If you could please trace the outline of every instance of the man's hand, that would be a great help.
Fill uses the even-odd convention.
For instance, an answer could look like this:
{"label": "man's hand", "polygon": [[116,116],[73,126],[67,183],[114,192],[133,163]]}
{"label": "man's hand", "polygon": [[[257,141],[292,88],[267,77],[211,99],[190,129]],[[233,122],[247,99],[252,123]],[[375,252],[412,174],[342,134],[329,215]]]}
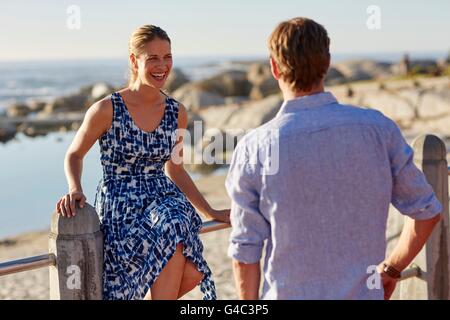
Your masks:
{"label": "man's hand", "polygon": [[381,263],[381,264],[377,266],[377,271],[380,275],[384,290],[384,299],[388,301],[391,297],[396,287],[398,280],[389,276],[383,270],[383,263]]}

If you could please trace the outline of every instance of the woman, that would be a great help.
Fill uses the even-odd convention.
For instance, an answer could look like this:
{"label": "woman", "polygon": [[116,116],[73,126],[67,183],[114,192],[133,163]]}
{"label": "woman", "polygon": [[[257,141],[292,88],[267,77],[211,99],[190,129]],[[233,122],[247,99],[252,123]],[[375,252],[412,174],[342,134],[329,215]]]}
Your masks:
{"label": "woman", "polygon": [[104,299],[177,299],[194,288],[199,283],[205,299],[216,299],[215,289],[210,269],[202,256],[203,247],[198,235],[202,222],[193,206],[207,218],[229,222],[229,210],[215,210],[210,207],[183,168],[182,159],[183,130],[187,127],[187,113],[184,106],[164,94],[161,90],[172,68],[171,42],[165,31],[156,26],[146,25],[139,28],[132,34],[129,45],[130,73],[129,86],[96,103],[90,107],[81,126],[68,150],[65,161],[65,169],[70,191],[57,202],[57,211],[68,217],[75,215],[75,202],[80,200],[80,207],[84,206],[86,200],[81,185],[82,159],[98,138],[100,146],[103,177],[97,189],[95,206],[100,218],[104,239]]}

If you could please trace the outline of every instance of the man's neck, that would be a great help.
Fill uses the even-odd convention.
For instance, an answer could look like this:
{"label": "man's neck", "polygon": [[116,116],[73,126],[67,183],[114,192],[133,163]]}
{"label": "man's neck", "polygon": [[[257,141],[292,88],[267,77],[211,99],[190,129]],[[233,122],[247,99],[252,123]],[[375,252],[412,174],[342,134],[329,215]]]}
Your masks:
{"label": "man's neck", "polygon": [[297,98],[316,94],[321,93],[325,91],[323,83],[319,85],[314,87],[311,90],[307,91],[293,91],[289,88],[288,87],[282,88],[283,97],[285,101],[291,100]]}

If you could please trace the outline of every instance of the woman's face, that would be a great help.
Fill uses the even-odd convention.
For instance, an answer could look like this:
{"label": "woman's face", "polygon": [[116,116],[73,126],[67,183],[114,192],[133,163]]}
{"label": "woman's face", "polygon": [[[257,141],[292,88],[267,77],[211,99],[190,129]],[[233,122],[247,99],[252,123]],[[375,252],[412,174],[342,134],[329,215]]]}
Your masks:
{"label": "woman's face", "polygon": [[168,41],[156,38],[145,45],[143,53],[138,56],[136,62],[135,67],[137,67],[138,74],[138,78],[142,84],[151,86],[160,89],[163,87],[168,77],[173,65],[171,50],[171,46]]}

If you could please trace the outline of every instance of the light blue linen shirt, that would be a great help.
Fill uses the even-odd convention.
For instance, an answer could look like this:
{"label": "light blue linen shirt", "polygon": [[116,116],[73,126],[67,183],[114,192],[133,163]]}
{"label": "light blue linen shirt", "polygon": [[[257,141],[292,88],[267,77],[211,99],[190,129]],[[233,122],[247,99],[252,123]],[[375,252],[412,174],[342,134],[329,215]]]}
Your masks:
{"label": "light blue linen shirt", "polygon": [[284,102],[275,118],[242,138],[236,147],[226,181],[226,189],[232,200],[231,218],[232,228],[228,253],[230,257],[245,263],[255,263],[261,259],[264,241],[267,240],[264,268],[264,282],[262,299],[383,299],[383,286],[373,289],[366,282],[374,272],[372,268],[384,260],[386,247],[386,225],[390,202],[403,214],[415,219],[428,219],[440,213],[442,208],[422,173],[413,163],[413,150],[406,142],[396,124],[378,111],[339,104],[331,93],[325,92]]}

